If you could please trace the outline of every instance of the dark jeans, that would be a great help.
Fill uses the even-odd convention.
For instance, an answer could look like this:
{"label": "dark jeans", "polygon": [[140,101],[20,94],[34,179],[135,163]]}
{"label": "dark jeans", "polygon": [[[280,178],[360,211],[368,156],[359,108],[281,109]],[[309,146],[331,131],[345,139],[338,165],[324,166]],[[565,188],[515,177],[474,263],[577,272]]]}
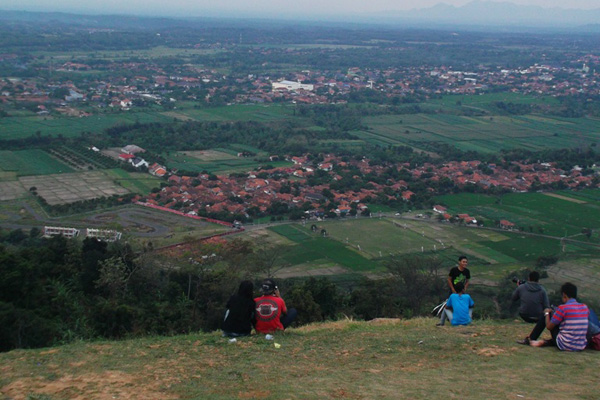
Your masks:
{"label": "dark jeans", "polygon": [[527,315],[519,313],[519,315],[525,322],[530,323],[537,323],[540,319],[544,319],[542,313],[542,318],[538,317],[534,317]]}
{"label": "dark jeans", "polygon": [[[546,328],[545,318],[540,318],[531,332],[529,336],[529,340],[537,340]],[[556,345],[556,339],[559,332],[559,328],[560,327],[556,326],[550,331],[552,338],[549,344]]]}
{"label": "dark jeans", "polygon": [[285,329],[297,318],[297,310],[294,308],[292,308],[287,310],[287,314],[283,315],[280,317],[280,321]]}
{"label": "dark jeans", "polygon": [[239,337],[250,336],[250,333],[239,333],[233,332],[223,331],[222,336],[226,337],[235,338]]}

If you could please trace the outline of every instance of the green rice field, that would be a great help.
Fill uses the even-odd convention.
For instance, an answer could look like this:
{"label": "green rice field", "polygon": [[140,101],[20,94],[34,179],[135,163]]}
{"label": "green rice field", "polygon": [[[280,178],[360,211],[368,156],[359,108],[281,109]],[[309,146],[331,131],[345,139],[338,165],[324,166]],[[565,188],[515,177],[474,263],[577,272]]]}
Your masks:
{"label": "green rice field", "polygon": [[[227,174],[235,172],[247,172],[255,169],[262,165],[266,165],[267,163],[254,161],[252,158],[231,158],[220,160],[204,161],[191,157],[175,156],[171,158],[167,157],[167,165],[171,168],[175,168],[181,170],[200,173],[200,172],[205,171],[210,173]],[[268,162],[269,165],[276,167],[290,166],[292,163],[285,161],[276,161],[274,162]]]}
{"label": "green rice field", "polygon": [[0,140],[10,140],[23,138],[34,136],[39,131],[42,136],[52,135],[51,136],[75,137],[80,135],[84,132],[90,132],[97,133],[114,126],[125,124],[132,124],[137,121],[141,123],[160,122],[167,122],[173,119],[158,113],[144,112],[121,112],[123,113],[99,114],[83,118],[67,117],[42,117],[38,116],[16,117],[4,118],[0,119]]}
{"label": "green rice field", "polygon": [[[17,176],[40,175],[74,172],[72,168],[58,160],[52,157],[44,151],[39,149],[34,149],[30,150],[8,151],[0,151],[0,171],[9,173],[14,172]],[[11,174],[5,175],[10,176]]]}
{"label": "green rice field", "polygon": [[205,49],[179,48],[174,48],[163,46],[159,46],[149,49],[131,49],[126,52],[122,51],[104,50],[66,52],[54,51],[41,51],[31,52],[36,56],[42,56],[53,57],[54,60],[61,61],[65,61],[81,57],[96,57],[116,61],[129,59],[133,57],[138,58],[144,58],[148,59],[166,57],[177,57],[184,58],[192,56],[211,54],[217,53],[219,50]]}
{"label": "green rice field", "polygon": [[293,107],[284,105],[260,105],[250,104],[248,105],[235,105],[211,108],[196,109],[192,108],[178,109],[178,113],[196,121],[249,121],[268,122],[291,118],[293,117]]}
{"label": "green rice field", "polygon": [[[445,266],[453,265],[459,255],[464,254],[469,257],[473,271],[482,279],[495,281],[514,271],[533,266],[540,256],[559,256],[561,260],[600,259],[600,248],[580,235],[572,236],[577,242],[564,241],[560,238],[538,233],[500,231],[474,227],[466,227],[430,220],[396,218],[348,218],[348,219],[284,225],[269,228],[269,232],[278,234],[294,244],[288,246],[283,258],[291,265],[300,265],[308,269],[334,265],[339,265],[355,272],[383,272],[385,261],[391,256],[415,254],[439,257]],[[538,205],[542,210],[546,198],[529,198],[523,194],[515,194],[516,198],[505,201],[509,207]],[[462,194],[454,199],[457,204],[462,201],[474,208],[478,202],[489,205],[495,205],[493,198]],[[549,229],[555,222],[547,218],[544,222]],[[327,237],[321,237],[321,229],[326,229]],[[317,226],[317,232],[312,232],[310,228],[313,224]],[[549,197],[549,201],[566,201]],[[597,191],[592,191],[591,195],[598,195]]]}
{"label": "green rice field", "polygon": [[423,150],[427,143],[436,142],[447,143],[465,151],[475,151],[487,153],[497,152],[503,149],[520,148],[534,151],[549,148],[561,148],[574,147],[581,143],[594,143],[600,141],[600,119],[592,118],[581,118],[573,119],[545,116],[530,115],[520,116],[494,116],[472,117],[444,114],[417,114],[413,115],[394,115],[372,116],[364,118],[364,123],[370,129],[351,132],[359,138],[376,145],[404,145]]}
{"label": "green rice field", "polygon": [[[508,194],[498,197],[466,193],[438,197],[437,201],[448,206],[451,214],[466,213],[476,218],[482,217],[491,221],[506,219],[524,228],[525,231],[533,231],[552,236],[561,237],[565,236],[581,240],[587,240],[581,233],[583,228],[600,229],[600,193],[598,189],[576,192],[563,191],[555,193],[563,198],[554,197],[546,193],[518,193]],[[591,240],[598,241],[597,236],[593,236]]]}

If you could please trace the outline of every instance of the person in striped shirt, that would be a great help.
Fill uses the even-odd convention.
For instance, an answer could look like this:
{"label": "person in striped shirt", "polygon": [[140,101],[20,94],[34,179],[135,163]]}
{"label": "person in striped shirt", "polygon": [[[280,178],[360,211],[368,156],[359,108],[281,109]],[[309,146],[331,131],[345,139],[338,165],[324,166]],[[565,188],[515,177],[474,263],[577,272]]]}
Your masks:
{"label": "person in striped shirt", "polygon": [[[577,288],[574,284],[567,282],[561,288],[562,300],[563,304],[557,307],[554,311],[550,308],[544,309],[544,318],[540,319],[528,337],[518,343],[527,344],[535,347],[550,346],[555,346],[564,351],[580,351],[585,349],[587,344],[586,334],[588,329],[588,323],[589,311],[588,307],[584,304],[577,302]],[[544,340],[537,340],[545,328],[548,329],[552,335],[552,339]]]}

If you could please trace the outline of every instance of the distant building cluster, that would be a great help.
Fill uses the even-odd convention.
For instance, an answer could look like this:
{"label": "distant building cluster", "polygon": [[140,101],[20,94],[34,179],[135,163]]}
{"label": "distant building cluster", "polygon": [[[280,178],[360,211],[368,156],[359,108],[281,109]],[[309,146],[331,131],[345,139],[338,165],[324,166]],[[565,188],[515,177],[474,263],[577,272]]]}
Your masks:
{"label": "distant building cluster", "polygon": [[43,237],[62,236],[69,238],[74,238],[79,236],[93,238],[107,242],[114,242],[120,240],[122,236],[122,233],[115,230],[88,228],[81,230],[76,228],[70,227],[44,226],[43,233]]}
{"label": "distant building cluster", "polygon": [[[150,104],[170,106],[181,100],[200,101],[224,104],[288,102],[311,104],[345,103],[355,91],[372,90],[390,99],[419,94],[427,96],[443,94],[476,94],[501,88],[512,92],[555,96],[565,96],[581,94],[600,95],[599,71],[594,68],[600,57],[594,54],[584,54],[573,58],[567,66],[546,64],[542,60],[527,67],[511,68],[489,65],[480,65],[470,70],[458,69],[452,65],[392,67],[381,69],[356,66],[345,69],[331,70],[292,71],[274,79],[266,74],[242,74],[227,77],[213,68],[200,69],[191,65],[173,66],[174,71],[167,73],[156,64],[140,62],[114,62],[104,67],[109,72],[129,72],[130,77],[124,79],[122,74],[116,73],[111,77],[91,82],[80,88],[73,82],[57,82],[36,78],[7,78],[7,84],[0,83],[0,103],[39,103],[37,113],[42,116],[57,113],[68,116],[89,117],[91,113],[78,110],[76,105],[84,103],[100,108],[110,108],[125,111]],[[85,71],[99,68],[90,64],[66,62],[56,69],[64,71]],[[259,56],[267,56],[271,49],[249,49]],[[65,94],[61,99],[51,95],[58,90]],[[36,66],[45,75],[44,67]],[[5,53],[4,57],[17,56]]]}

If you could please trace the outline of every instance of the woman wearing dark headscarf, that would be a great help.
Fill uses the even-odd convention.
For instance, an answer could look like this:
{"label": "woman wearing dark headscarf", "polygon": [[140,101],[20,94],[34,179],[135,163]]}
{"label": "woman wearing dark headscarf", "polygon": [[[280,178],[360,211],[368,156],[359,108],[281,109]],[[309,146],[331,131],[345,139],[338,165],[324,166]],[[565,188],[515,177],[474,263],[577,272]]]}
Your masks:
{"label": "woman wearing dark headscarf", "polygon": [[253,299],[253,286],[252,282],[245,280],[240,285],[237,294],[231,296],[227,303],[225,316],[222,327],[224,336],[231,337],[247,336],[250,335],[255,322],[255,303]]}

